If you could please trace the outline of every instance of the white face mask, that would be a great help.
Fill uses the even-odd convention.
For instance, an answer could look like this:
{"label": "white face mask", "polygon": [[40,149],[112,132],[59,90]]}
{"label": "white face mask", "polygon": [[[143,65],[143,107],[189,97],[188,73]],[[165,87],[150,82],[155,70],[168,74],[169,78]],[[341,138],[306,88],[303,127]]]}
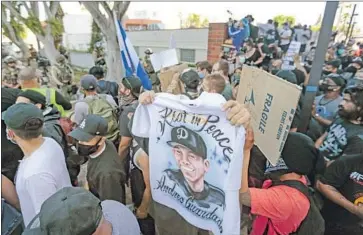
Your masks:
{"label": "white face mask", "polygon": [[16,141],[11,138],[8,133],[9,133],[9,129],[6,128],[6,136],[9,141],[14,144],[17,145]]}

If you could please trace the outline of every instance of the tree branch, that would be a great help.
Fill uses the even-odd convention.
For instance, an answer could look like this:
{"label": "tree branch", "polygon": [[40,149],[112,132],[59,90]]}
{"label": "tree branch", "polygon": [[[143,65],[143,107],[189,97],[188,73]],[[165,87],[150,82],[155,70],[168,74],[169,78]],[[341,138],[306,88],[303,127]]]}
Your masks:
{"label": "tree branch", "polygon": [[20,12],[19,12],[12,6],[11,2],[2,1],[4,2],[2,2],[3,6],[5,6],[8,10],[9,8],[10,13],[14,15],[18,20],[23,21],[24,21],[24,17],[21,16]]}
{"label": "tree branch", "polygon": [[18,39],[17,37],[14,29],[11,25],[7,20],[7,15],[4,7],[3,9],[2,7],[1,12],[2,10],[1,19],[2,25],[5,25],[8,31],[9,35],[5,35],[5,36],[9,36],[9,39],[13,42],[18,45]]}
{"label": "tree branch", "polygon": [[53,1],[55,2],[50,2],[50,11],[53,18],[56,14],[60,6],[60,2],[58,1]]}
{"label": "tree branch", "polygon": [[100,11],[98,8],[98,2],[79,2],[83,4],[85,8],[89,11],[97,25],[98,25],[104,35],[105,35],[108,33],[104,30],[107,29],[108,25],[107,19],[104,16]]}
{"label": "tree branch", "polygon": [[126,1],[124,2],[115,2],[114,5],[113,10],[117,12],[116,13],[117,19],[121,21],[122,19],[122,18],[126,12],[130,4],[130,1]]}
{"label": "tree branch", "polygon": [[34,15],[35,16],[38,18],[39,18],[39,2],[36,1],[32,2],[34,1],[30,2],[30,4],[32,12]]}
{"label": "tree branch", "polygon": [[47,19],[51,19],[52,18],[52,14],[51,13],[50,8],[45,0],[44,2],[43,0],[43,4],[45,12],[46,13]]}
{"label": "tree branch", "polygon": [[108,19],[112,19],[113,15],[112,17],[112,12],[107,2],[103,1],[101,1],[99,2],[106,12],[106,13],[108,17]]}

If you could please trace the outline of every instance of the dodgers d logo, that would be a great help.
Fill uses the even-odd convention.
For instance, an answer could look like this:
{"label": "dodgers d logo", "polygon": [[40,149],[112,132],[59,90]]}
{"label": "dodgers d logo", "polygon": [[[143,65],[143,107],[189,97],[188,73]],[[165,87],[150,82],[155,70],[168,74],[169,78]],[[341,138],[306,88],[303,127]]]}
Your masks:
{"label": "dodgers d logo", "polygon": [[177,138],[180,139],[187,139],[188,137],[188,131],[186,129],[182,128],[178,128],[177,131]]}

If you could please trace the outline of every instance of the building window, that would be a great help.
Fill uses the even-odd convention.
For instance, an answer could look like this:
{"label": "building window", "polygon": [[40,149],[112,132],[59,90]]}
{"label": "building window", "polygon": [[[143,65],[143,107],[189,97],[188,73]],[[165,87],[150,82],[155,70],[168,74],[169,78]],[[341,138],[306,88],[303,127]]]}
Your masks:
{"label": "building window", "polygon": [[193,63],[195,62],[195,50],[191,49],[180,49],[180,60],[184,62],[188,62]]}

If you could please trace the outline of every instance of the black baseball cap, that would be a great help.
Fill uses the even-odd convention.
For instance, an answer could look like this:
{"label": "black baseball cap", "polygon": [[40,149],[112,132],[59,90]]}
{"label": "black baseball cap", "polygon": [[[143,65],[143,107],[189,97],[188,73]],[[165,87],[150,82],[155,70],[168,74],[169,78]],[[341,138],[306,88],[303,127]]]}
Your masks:
{"label": "black baseball cap", "polygon": [[198,86],[200,82],[200,78],[197,72],[193,69],[187,68],[182,72],[180,76],[180,80],[185,84],[187,88],[193,89],[197,89]]}
{"label": "black baseball cap", "polygon": [[341,60],[340,59],[337,59],[333,60],[326,62],[326,65],[330,65],[334,67],[335,68],[339,68],[339,67],[341,64]]}
{"label": "black baseball cap", "polygon": [[345,79],[340,75],[338,74],[332,73],[328,75],[327,74],[326,78],[330,78],[337,86],[342,87],[346,85]]}
{"label": "black baseball cap", "polygon": [[173,147],[180,145],[186,147],[192,151],[199,156],[200,156],[204,159],[207,159],[207,150],[206,145],[203,139],[200,135],[195,132],[184,126],[179,126],[181,127],[174,127],[171,131],[171,140],[166,143],[170,146]]}
{"label": "black baseball cap", "polygon": [[86,142],[91,140],[92,139],[96,136],[104,136],[107,134],[108,124],[106,120],[102,117],[98,115],[90,114],[81,122],[81,123],[77,128],[68,134],[68,135],[77,140]]}
{"label": "black baseball cap", "polygon": [[28,99],[33,103],[36,104],[40,104],[44,107],[46,104],[46,97],[39,92],[32,90],[26,90],[20,93],[19,93],[18,97],[24,97]]}
{"label": "black baseball cap", "polygon": [[22,130],[26,127],[28,122],[31,120],[37,119],[44,123],[44,119],[42,111],[35,106],[36,105],[25,103],[19,103],[11,106],[5,111],[2,114],[2,118],[9,129],[18,130]]}
{"label": "black baseball cap", "polygon": [[82,77],[80,83],[81,83],[81,87],[85,90],[95,90],[97,87],[97,79],[95,78],[96,77],[90,74],[88,74],[83,76]]}

